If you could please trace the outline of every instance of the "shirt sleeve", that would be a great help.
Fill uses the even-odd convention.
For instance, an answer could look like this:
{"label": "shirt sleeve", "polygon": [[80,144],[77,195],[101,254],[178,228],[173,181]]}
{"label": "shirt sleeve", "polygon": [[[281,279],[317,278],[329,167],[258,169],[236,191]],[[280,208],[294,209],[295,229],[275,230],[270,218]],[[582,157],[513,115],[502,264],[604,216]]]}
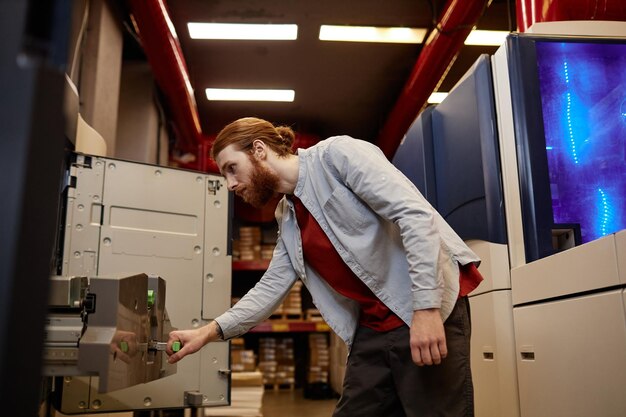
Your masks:
{"label": "shirt sleeve", "polygon": [[443,281],[439,276],[437,269],[440,246],[440,237],[437,229],[433,208],[409,179],[390,163],[379,148],[365,141],[343,136],[338,138],[327,148],[325,159],[329,169],[357,196],[380,216],[398,226],[409,266],[409,272],[413,301],[413,310],[432,308],[440,308],[443,294]]}
{"label": "shirt sleeve", "polygon": [[253,327],[265,320],[273,313],[283,300],[295,282],[297,277],[284,246],[284,241],[279,237],[269,267],[256,285],[238,302],[215,320],[222,329],[225,340],[244,334]]}

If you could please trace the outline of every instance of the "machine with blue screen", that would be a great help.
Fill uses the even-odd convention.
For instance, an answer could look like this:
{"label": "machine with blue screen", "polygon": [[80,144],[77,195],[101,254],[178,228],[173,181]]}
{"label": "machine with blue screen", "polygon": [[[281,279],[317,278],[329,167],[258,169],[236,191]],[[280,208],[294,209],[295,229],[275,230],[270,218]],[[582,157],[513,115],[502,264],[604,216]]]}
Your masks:
{"label": "machine with blue screen", "polygon": [[557,42],[536,42],[537,61],[553,212],[554,223],[579,223],[582,243],[584,243],[626,228],[626,44],[573,43]]}
{"label": "machine with blue screen", "polygon": [[512,59],[511,74],[511,87],[518,154],[525,247],[528,262],[555,253],[551,243],[551,231],[563,224],[574,225],[580,232],[580,243],[588,242],[626,228],[626,40],[590,38],[546,37],[517,35],[509,38],[507,48]]}
{"label": "machine with blue screen", "polygon": [[496,119],[490,59],[486,54],[481,56],[441,103],[436,106],[432,116],[436,188],[437,188],[437,210],[463,240],[474,239],[503,244],[507,242],[506,233]]}

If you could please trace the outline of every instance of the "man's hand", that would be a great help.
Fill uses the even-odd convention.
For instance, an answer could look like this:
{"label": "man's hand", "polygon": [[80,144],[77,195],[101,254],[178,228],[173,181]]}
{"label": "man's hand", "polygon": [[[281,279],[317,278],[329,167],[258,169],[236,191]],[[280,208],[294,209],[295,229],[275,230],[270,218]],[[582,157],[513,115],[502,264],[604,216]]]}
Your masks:
{"label": "man's hand", "polygon": [[[196,329],[177,331],[170,332],[166,351],[169,356],[168,363],[173,364],[177,362],[189,354],[195,353],[199,350],[206,344],[213,341],[218,340],[217,324],[214,320],[203,327]],[[182,347],[178,352],[174,353],[172,349],[172,344],[177,341],[181,341]]]}
{"label": "man's hand", "polygon": [[436,364],[440,364],[442,359],[447,356],[447,349],[444,328],[439,309],[414,310],[410,331],[410,344],[413,362],[419,366]]}

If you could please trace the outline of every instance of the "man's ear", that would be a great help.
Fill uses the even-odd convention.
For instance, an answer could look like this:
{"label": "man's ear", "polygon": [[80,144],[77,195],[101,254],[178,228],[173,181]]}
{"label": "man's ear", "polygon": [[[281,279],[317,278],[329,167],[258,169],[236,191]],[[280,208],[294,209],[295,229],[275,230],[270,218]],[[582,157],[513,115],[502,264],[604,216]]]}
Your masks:
{"label": "man's ear", "polygon": [[253,156],[258,159],[261,160],[265,159],[266,155],[266,149],[267,145],[261,140],[257,139],[253,141],[252,148],[253,152]]}

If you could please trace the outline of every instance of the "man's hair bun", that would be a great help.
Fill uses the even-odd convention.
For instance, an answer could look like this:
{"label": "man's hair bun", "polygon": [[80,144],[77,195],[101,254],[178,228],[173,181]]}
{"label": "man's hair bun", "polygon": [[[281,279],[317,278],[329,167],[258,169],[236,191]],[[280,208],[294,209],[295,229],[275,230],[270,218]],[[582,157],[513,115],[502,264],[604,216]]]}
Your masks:
{"label": "man's hair bun", "polygon": [[283,142],[284,146],[290,149],[293,145],[295,138],[295,134],[293,130],[289,127],[287,126],[277,126],[276,129],[277,132],[280,136]]}

